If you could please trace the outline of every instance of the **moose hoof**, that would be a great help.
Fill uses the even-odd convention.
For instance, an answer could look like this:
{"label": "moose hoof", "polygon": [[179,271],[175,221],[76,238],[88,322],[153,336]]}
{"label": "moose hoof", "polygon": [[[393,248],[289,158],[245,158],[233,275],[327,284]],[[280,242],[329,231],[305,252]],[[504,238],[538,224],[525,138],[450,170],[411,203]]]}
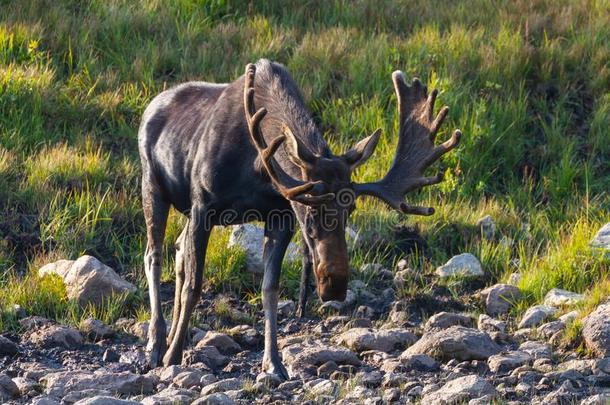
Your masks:
{"label": "moose hoof", "polygon": [[152,329],[149,330],[148,342],[146,348],[148,364],[152,368],[159,366],[167,348],[166,338],[165,335],[159,332],[160,330],[164,330],[164,328],[155,328],[151,326]]}
{"label": "moose hoof", "polygon": [[287,370],[279,359],[274,360],[266,361],[263,362],[263,371],[269,374],[273,374],[278,376],[283,380],[288,380],[289,376]]}

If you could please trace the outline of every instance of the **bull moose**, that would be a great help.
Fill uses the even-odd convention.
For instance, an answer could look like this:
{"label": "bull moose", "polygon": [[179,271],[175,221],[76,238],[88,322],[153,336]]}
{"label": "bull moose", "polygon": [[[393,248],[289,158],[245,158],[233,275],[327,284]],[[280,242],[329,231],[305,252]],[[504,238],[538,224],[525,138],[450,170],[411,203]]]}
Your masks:
{"label": "bull moose", "polygon": [[[147,349],[151,366],[176,364],[181,361],[190,316],[201,294],[206,248],[212,228],[217,225],[237,224],[257,219],[265,222],[263,255],[264,271],[262,291],[265,326],[263,371],[289,378],[279,356],[277,342],[277,312],[279,281],[283,257],[298,222],[302,235],[304,251],[300,307],[303,311],[308,274],[313,270],[319,298],[323,301],[345,299],[349,277],[349,264],[345,233],[346,221],[355,207],[355,197],[374,196],[404,214],[429,215],[434,212],[432,208],[407,205],[404,199],[406,193],[441,182],[442,174],[426,178],[423,171],[458,144],[462,132],[456,130],[448,141],[435,146],[435,137],[448,112],[446,106],[434,117],[434,107],[437,91],[430,91],[416,78],[409,87],[402,72],[394,71],[392,78],[397,97],[400,123],[395,157],[386,175],[378,182],[354,183],[351,174],[372,155],[380,137],[379,129],[342,155],[333,154],[314,122],[293,79],[282,65],[263,59],[254,64],[248,64],[244,75],[228,85],[191,81],[157,95],[144,112],[138,136],[142,170],[142,194],[147,233],[145,268],[148,283],[151,312]],[[170,205],[188,217],[186,225],[177,241],[175,295],[171,328],[167,337],[159,292],[163,242]],[[269,219],[277,212],[283,213],[281,221]]]}

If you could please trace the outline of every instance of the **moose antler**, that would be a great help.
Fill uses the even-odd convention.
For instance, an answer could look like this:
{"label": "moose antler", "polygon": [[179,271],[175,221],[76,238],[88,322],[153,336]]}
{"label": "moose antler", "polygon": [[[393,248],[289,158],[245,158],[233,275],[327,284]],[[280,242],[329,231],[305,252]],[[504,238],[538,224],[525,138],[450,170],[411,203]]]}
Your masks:
{"label": "moose antler", "polygon": [[423,175],[426,169],[446,153],[458,145],[461,135],[460,130],[455,130],[451,138],[438,146],[434,143],[436,135],[448,112],[448,107],[443,107],[434,119],[433,115],[435,102],[438,92],[434,89],[429,95],[426,87],[417,78],[413,79],[412,86],[407,86],[403,72],[397,70],[391,75],[398,100],[399,120],[399,132],[397,149],[391,168],[382,180],[373,183],[355,184],[354,189],[357,195],[368,195],[376,197],[382,200],[392,207],[406,214],[425,215],[431,215],[435,210],[431,207],[409,206],[404,200],[405,193],[430,185],[437,184],[443,180],[442,172],[432,177],[427,177]]}
{"label": "moose antler", "polygon": [[263,166],[267,172],[273,184],[286,199],[299,202],[308,205],[315,205],[335,198],[334,193],[320,194],[324,185],[320,182],[305,182],[295,179],[287,174],[275,161],[274,154],[286,139],[286,135],[281,135],[277,137],[267,146],[266,142],[262,133],[260,125],[267,112],[265,108],[255,109],[254,102],[254,83],[256,68],[254,64],[249,64],[246,66],[244,90],[244,103],[245,113],[250,135],[253,143],[257,150]]}

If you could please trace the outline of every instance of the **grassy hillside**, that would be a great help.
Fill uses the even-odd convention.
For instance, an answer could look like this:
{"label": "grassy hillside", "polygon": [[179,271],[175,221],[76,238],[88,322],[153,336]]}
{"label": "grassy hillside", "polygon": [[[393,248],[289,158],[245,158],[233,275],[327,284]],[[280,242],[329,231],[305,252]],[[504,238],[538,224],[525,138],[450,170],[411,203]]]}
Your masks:
{"label": "grassy hillside", "polygon": [[[149,101],[161,90],[186,80],[230,81],[242,74],[245,64],[264,56],[285,64],[297,80],[322,131],[338,153],[379,126],[384,135],[373,158],[356,173],[359,181],[379,178],[389,167],[396,139],[396,106],[389,74],[398,68],[440,90],[439,101],[452,107],[440,138],[446,137],[454,127],[464,132],[462,145],[441,162],[447,181],[410,199],[437,207],[435,216],[401,218],[375,201],[362,201],[352,220],[357,228],[387,235],[395,224],[415,225],[429,246],[429,256],[410,259],[426,272],[458,252],[472,252],[481,258],[490,283],[505,279],[512,271],[523,273],[521,285],[527,297],[524,305],[540,300],[552,286],[592,293],[588,306],[610,293],[610,263],[588,249],[589,238],[610,216],[610,6],[608,1],[567,1],[563,0],[446,2],[442,1],[309,1],[305,2],[196,0],[165,1],[8,1],[0,1],[0,308],[19,303],[31,311],[58,318],[76,319],[83,314],[69,304],[57,282],[38,279],[34,273],[41,263],[90,253],[145,288],[142,264],[145,237],[139,192],[139,163],[135,138],[140,116]],[[219,230],[213,237],[207,260],[210,285],[215,289],[238,291],[255,300],[258,295],[256,282],[239,272],[241,252],[225,249],[228,232]],[[400,257],[376,250],[352,251],[354,267],[368,261],[383,261],[389,266]],[[494,241],[481,241],[475,220],[489,213],[499,227]],[[167,238],[167,264],[163,278],[171,280],[171,247],[181,228],[180,215],[172,215]],[[284,294],[291,297],[297,284],[298,268],[288,268]],[[129,310],[142,311],[143,300],[137,298]],[[428,287],[415,284],[405,294]],[[119,308],[104,315],[119,315]],[[11,326],[5,316],[0,325]]]}

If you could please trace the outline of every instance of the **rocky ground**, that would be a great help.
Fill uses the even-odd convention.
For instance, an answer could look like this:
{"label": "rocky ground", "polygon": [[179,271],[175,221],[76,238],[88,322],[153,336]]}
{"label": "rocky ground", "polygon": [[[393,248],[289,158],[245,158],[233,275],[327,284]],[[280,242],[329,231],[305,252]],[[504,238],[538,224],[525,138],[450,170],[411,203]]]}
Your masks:
{"label": "rocky ground", "polygon": [[[491,403],[598,404],[610,403],[610,304],[602,304],[582,321],[582,341],[590,357],[572,352],[562,342],[563,330],[579,314],[569,308],[584,297],[558,288],[548,292],[544,304],[530,307],[519,319],[511,318],[509,311],[522,294],[514,284],[519,276],[512,277],[511,284],[499,284],[483,289],[474,280],[481,271],[477,258],[469,254],[456,256],[437,270],[435,277],[467,275],[460,298],[441,288],[426,296],[398,300],[396,292],[415,271],[400,263],[394,271],[372,264],[365,271],[376,272],[372,284],[352,279],[346,301],[315,304],[306,320],[294,318],[294,301],[280,303],[280,350],[291,377],[287,382],[261,372],[263,313],[257,308],[238,301],[236,297],[204,294],[195,314],[199,327],[191,329],[191,340],[182,365],[147,370],[144,349],[147,323],[124,318],[108,326],[94,319],[86,319],[77,330],[14,308],[25,333],[0,335],[0,401],[9,404],[138,404],[362,403],[483,404]],[[62,262],[43,270],[62,274],[67,285],[93,270],[106,272],[97,281],[128,289],[111,270],[87,257],[72,263]],[[173,296],[172,285],[163,286],[166,302]],[[77,300],[92,291],[71,292]]]}

